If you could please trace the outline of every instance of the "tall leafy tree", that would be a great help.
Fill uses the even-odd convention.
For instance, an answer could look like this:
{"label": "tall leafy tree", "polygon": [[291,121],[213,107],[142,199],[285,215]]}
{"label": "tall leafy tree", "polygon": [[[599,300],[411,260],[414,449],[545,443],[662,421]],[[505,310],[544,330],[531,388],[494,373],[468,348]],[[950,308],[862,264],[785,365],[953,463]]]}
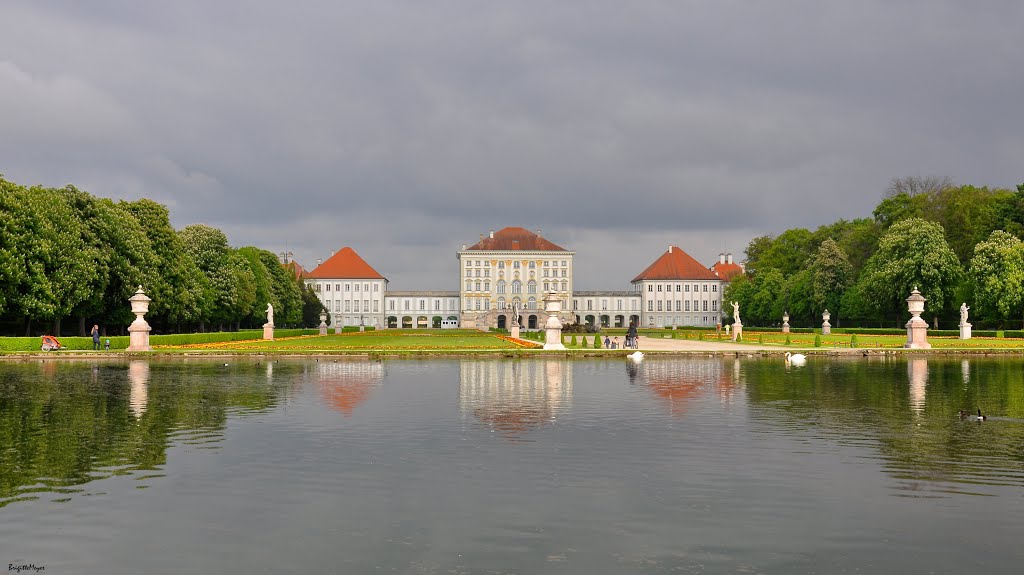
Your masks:
{"label": "tall leafy tree", "polygon": [[885,316],[895,318],[898,324],[906,312],[905,300],[914,287],[918,287],[928,300],[928,309],[936,315],[947,306],[962,274],[962,269],[956,255],[946,242],[941,225],[918,218],[910,218],[898,222],[892,226],[880,240],[878,250],[867,262],[859,282],[862,294],[868,294],[872,299],[872,307]]}
{"label": "tall leafy tree", "polygon": [[122,202],[122,207],[134,216],[147,236],[153,252],[154,264],[140,281],[153,301],[150,307],[151,324],[161,322],[180,331],[182,324],[186,325],[201,321],[204,313],[212,304],[208,298],[209,290],[207,280],[170,222],[167,207],[148,199],[143,199],[133,202]]}
{"label": "tall leafy tree", "polygon": [[852,266],[849,262],[845,252],[833,239],[827,238],[820,246],[809,269],[812,277],[813,300],[819,311],[829,309],[839,327],[842,296],[852,282]]}
{"label": "tall leafy tree", "polygon": [[259,250],[259,255],[271,278],[271,286],[276,299],[279,303],[280,307],[275,306],[275,310],[280,310],[277,316],[282,325],[292,325],[302,323],[302,305],[301,285],[295,275],[292,267],[283,265],[279,261],[276,255],[266,250]]}
{"label": "tall leafy tree", "polygon": [[974,287],[973,312],[984,318],[1001,319],[1017,317],[1024,313],[1024,242],[1012,235],[1001,230],[996,230],[985,240],[977,244],[974,250],[974,255],[970,262],[969,275]]}

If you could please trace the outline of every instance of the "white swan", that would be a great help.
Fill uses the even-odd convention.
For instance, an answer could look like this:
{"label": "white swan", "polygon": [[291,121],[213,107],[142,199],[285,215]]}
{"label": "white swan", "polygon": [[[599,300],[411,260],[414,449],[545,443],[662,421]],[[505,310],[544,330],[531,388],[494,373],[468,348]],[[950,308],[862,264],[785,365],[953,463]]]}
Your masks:
{"label": "white swan", "polygon": [[637,362],[641,361],[643,359],[644,355],[643,353],[639,351],[635,351],[635,352],[626,356],[634,361]]}
{"label": "white swan", "polygon": [[785,356],[787,365],[791,365],[800,366],[805,365],[806,361],[806,356],[803,354],[791,354],[790,352],[786,352]]}

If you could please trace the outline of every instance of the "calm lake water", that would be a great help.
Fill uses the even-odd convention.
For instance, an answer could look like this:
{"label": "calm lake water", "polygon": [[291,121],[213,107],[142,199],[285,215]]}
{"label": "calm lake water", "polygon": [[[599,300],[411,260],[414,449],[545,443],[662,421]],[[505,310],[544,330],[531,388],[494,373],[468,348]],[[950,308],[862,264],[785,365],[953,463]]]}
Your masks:
{"label": "calm lake water", "polygon": [[[1019,574],[1024,558],[1024,364],[1018,359],[921,360],[812,358],[806,367],[787,369],[780,359],[651,359],[636,365],[624,360],[294,360],[257,364],[256,359],[95,362],[60,361],[0,363],[0,563],[45,566],[45,573],[522,573],[959,573],[968,569]],[[957,411],[981,407],[989,421],[959,420]]]}

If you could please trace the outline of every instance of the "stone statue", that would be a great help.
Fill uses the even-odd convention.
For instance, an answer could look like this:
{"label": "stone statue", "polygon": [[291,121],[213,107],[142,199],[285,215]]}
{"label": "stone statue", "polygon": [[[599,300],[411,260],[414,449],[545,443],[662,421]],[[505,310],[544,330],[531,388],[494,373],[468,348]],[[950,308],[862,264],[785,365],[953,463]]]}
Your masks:
{"label": "stone statue", "polygon": [[267,317],[267,324],[273,326],[274,322],[273,314],[274,312],[272,304],[268,303],[266,311]]}
{"label": "stone statue", "polygon": [[511,317],[511,325],[519,325],[519,313],[518,302],[513,302],[511,309],[512,310]]}
{"label": "stone statue", "polygon": [[960,325],[967,325],[969,305],[968,307],[964,301],[960,308]]}
{"label": "stone statue", "polygon": [[733,312],[734,323],[742,323],[740,319],[739,306],[738,302],[734,301],[732,302]]}

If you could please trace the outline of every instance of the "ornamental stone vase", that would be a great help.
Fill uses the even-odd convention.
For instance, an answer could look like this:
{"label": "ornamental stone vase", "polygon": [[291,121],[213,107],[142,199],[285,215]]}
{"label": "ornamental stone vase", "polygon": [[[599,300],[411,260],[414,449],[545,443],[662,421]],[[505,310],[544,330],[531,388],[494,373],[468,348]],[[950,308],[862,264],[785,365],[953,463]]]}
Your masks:
{"label": "ornamental stone vase", "polygon": [[322,311],[319,316],[321,321],[319,327],[319,335],[323,336],[327,334],[327,327],[326,320],[327,316],[326,312]]}
{"label": "ornamental stone vase", "polygon": [[152,351],[149,341],[149,337],[151,330],[150,325],[145,321],[144,316],[148,311],[149,305],[152,299],[145,295],[141,284],[135,293],[129,300],[131,304],[131,310],[137,317],[128,328],[129,334],[129,345],[126,351]]}
{"label": "ornamental stone vase", "polygon": [[545,343],[543,349],[565,350],[565,346],[562,342],[562,324],[558,317],[561,311],[561,300],[556,292],[548,292],[543,299],[545,306],[545,310],[548,314],[548,318],[545,325]]}
{"label": "ornamental stone vase", "polygon": [[829,335],[831,332],[831,326],[829,322],[830,318],[830,312],[826,309],[822,315],[823,320],[822,329],[822,335]]}
{"label": "ornamental stone vase", "polygon": [[915,286],[911,294],[907,299],[909,312],[912,314],[912,318],[906,324],[908,339],[904,347],[911,349],[930,349],[931,347],[927,340],[927,331],[928,327],[927,322],[920,317],[924,310],[924,305],[926,301]]}

